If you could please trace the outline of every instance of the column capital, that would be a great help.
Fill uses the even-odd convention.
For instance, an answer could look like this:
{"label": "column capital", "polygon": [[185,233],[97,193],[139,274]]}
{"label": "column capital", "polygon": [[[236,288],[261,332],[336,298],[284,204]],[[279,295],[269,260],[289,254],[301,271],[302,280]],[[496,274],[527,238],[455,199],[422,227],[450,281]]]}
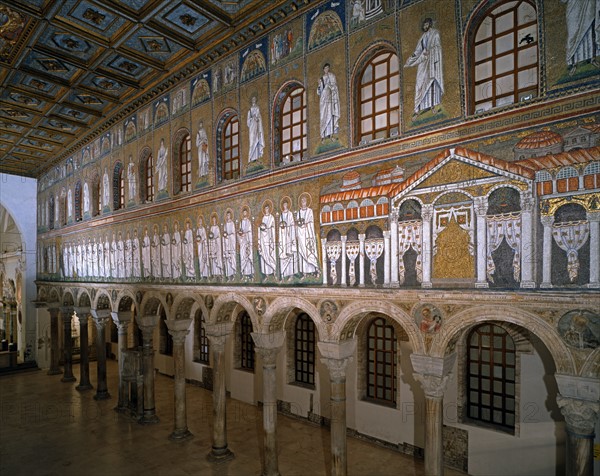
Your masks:
{"label": "column capital", "polygon": [[392,209],[389,215],[390,219],[390,224],[397,224],[398,220],[399,213],[397,208],[392,208]]}
{"label": "column capital", "polygon": [[587,220],[591,222],[600,222],[600,211],[589,211],[585,214],[587,215]]}
{"label": "column capital", "polygon": [[450,375],[456,360],[456,353],[443,357],[432,357],[427,355],[413,354],[410,356],[415,378],[420,382],[426,396],[432,398],[442,398]]}
{"label": "column capital", "polygon": [[49,304],[47,309],[52,319],[53,318],[58,318],[60,312],[60,308],[55,304]]}
{"label": "column capital", "polygon": [[360,242],[364,242],[366,237],[366,234],[362,233],[359,233],[358,236]]}
{"label": "column capital", "polygon": [[326,365],[329,371],[331,381],[336,382],[345,382],[347,365],[352,361],[356,348],[356,340],[354,339],[338,342],[318,342],[317,345],[322,356],[321,362]]}
{"label": "column capital", "polygon": [[103,327],[110,318],[111,313],[110,309],[91,309],[90,312],[94,321],[99,328]]}
{"label": "column capital", "polygon": [[277,355],[283,346],[285,339],[285,330],[273,333],[256,333],[252,332],[251,334],[255,344],[255,351],[262,357],[264,365],[274,365]]}
{"label": "column capital", "polygon": [[488,206],[488,200],[486,196],[477,196],[479,197],[474,197],[473,202],[475,211],[478,216],[482,216],[486,215]]}
{"label": "column capital", "polygon": [[389,239],[391,235],[391,231],[389,230],[385,230],[382,232],[384,239]]}
{"label": "column capital", "polygon": [[600,401],[592,401],[573,398],[564,396],[559,394],[557,397],[557,403],[565,419],[567,425],[567,429],[571,432],[576,433],[581,437],[593,438],[596,422],[600,413]]}
{"label": "column capital", "polygon": [[342,243],[346,243],[347,241],[347,235],[342,235],[340,238]]}
{"label": "column capital", "polygon": [[174,344],[184,344],[186,337],[190,332],[189,328],[191,323],[192,323],[192,319],[167,319],[165,322],[168,328],[168,332],[173,338]]}
{"label": "column capital", "polygon": [[75,305],[74,310],[77,314],[80,317],[84,315],[89,315],[91,310],[92,309],[88,306],[76,306]]}
{"label": "column capital", "polygon": [[535,201],[532,196],[532,194],[528,191],[524,192],[522,192],[520,196],[520,204],[522,212],[532,212],[534,208],[535,202]]}
{"label": "column capital", "polygon": [[65,317],[65,316],[69,318],[72,317],[74,311],[74,307],[72,306],[61,306],[60,309],[61,313],[63,316],[64,319]]}
{"label": "column capital", "polygon": [[113,321],[118,327],[125,326],[132,320],[133,314],[131,311],[122,311],[114,312],[115,311],[111,312],[111,316]]}
{"label": "column capital", "polygon": [[227,322],[223,323],[206,325],[205,327],[206,335],[209,340],[210,344],[214,351],[219,353],[224,352],[224,348],[227,336],[232,334],[233,330],[234,322]]}
{"label": "column capital", "polygon": [[434,208],[433,204],[423,204],[421,208],[421,216],[423,221],[430,221],[433,217],[434,212]]}
{"label": "column capital", "polygon": [[549,227],[553,225],[555,219],[553,215],[541,215],[540,220],[541,218],[541,222],[544,227]]}
{"label": "column capital", "polygon": [[140,329],[141,329],[143,333],[152,333],[159,321],[160,317],[157,313],[152,315],[144,315],[139,317],[138,321],[138,325]]}

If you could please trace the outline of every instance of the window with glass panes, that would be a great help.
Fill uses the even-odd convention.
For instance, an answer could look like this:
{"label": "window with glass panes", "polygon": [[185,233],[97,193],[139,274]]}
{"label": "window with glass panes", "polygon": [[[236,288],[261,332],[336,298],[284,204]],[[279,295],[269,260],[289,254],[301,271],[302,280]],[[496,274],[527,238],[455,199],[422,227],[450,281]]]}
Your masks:
{"label": "window with glass panes", "polygon": [[240,367],[247,370],[254,370],[254,342],[251,335],[253,329],[250,317],[245,311],[240,318],[240,332],[239,336],[240,340],[240,350],[241,352]]}
{"label": "window with glass panes", "polygon": [[281,115],[281,160],[288,162],[301,160],[307,149],[307,123],[306,100],[306,93],[304,87],[297,87],[289,92],[285,99]]}
{"label": "window with glass panes", "polygon": [[394,404],[396,400],[396,359],[397,345],[394,328],[382,318],[377,318],[369,325],[367,333],[367,398],[375,400],[384,403]]}
{"label": "window with glass panes", "polygon": [[357,142],[367,142],[377,139],[398,135],[399,129],[399,65],[397,55],[391,52],[385,52],[377,55],[366,65],[362,73],[358,87],[358,121]]}
{"label": "window with glass panes", "polygon": [[199,320],[199,325],[197,330],[198,348],[198,361],[208,364],[209,362],[209,341],[206,335],[205,318],[202,313]]}
{"label": "window with glass panes", "polygon": [[490,324],[486,324],[477,327],[469,335],[467,353],[467,414],[469,419],[479,421],[502,428],[513,430],[515,426],[515,407],[516,355],[514,341],[506,331],[500,327]]}
{"label": "window with glass panes", "polygon": [[472,112],[479,112],[533,98],[538,95],[538,39],[537,16],[535,8],[528,0],[505,2],[491,10],[477,26],[472,49]]}
{"label": "window with glass panes", "polygon": [[125,174],[123,169],[121,169],[119,174],[119,204],[121,209],[125,207]]}
{"label": "window with glass panes", "polygon": [[300,314],[296,320],[295,331],[295,382],[310,385],[314,385],[315,344],[315,330],[314,323],[310,317],[306,314]]}
{"label": "window with glass panes", "polygon": [[152,155],[149,155],[146,161],[146,174],[145,178],[146,182],[146,201],[149,202],[153,201],[154,197],[154,193],[153,174],[154,170],[153,165],[153,159]]}
{"label": "window with glass panes", "polygon": [[181,187],[181,192],[187,192],[191,191],[191,178],[192,174],[191,170],[192,156],[192,152],[191,137],[188,133],[182,140],[180,144],[180,165]]}
{"label": "window with glass panes", "polygon": [[224,180],[238,178],[240,173],[239,139],[239,123],[237,115],[234,115],[228,120],[226,125],[223,130],[222,145],[222,171]]}

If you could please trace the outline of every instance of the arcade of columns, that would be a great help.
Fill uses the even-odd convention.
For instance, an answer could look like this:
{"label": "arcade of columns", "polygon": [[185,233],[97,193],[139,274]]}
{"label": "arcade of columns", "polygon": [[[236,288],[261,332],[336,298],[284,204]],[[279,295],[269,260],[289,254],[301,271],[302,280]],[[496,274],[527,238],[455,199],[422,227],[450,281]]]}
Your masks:
{"label": "arcade of columns", "polygon": [[[263,369],[263,387],[264,475],[278,475],[276,361],[285,341],[285,320],[295,309],[305,312],[312,318],[318,331],[318,350],[330,376],[331,436],[332,475],[347,474],[346,425],[346,367],[356,354],[357,341],[355,333],[359,320],[371,313],[383,314],[398,322],[406,332],[412,347],[411,361],[415,378],[422,386],[425,396],[425,475],[443,475],[442,412],[445,388],[457,358],[454,343],[469,327],[484,321],[501,321],[518,325],[538,336],[553,356],[557,371],[555,376],[560,394],[557,399],[566,423],[567,438],[566,463],[568,476],[593,474],[594,429],[600,410],[600,383],[596,377],[600,349],[574,351],[566,346],[550,321],[573,307],[591,307],[594,296],[568,296],[556,293],[521,293],[510,298],[488,292],[470,291],[468,296],[458,291],[417,290],[394,293],[363,289],[355,293],[328,288],[326,296],[321,290],[304,288],[282,289],[241,288],[234,293],[222,287],[204,286],[201,294],[191,286],[178,286],[173,294],[163,292],[160,286],[123,286],[118,290],[95,284],[73,287],[48,286],[44,284],[49,300],[37,303],[39,307],[46,307],[51,317],[51,364],[48,375],[62,374],[64,382],[73,382],[71,339],[64,340],[64,372],[59,369],[59,317],[64,323],[64,335],[71,335],[71,317],[75,311],[80,320],[82,342],[87,342],[87,323],[90,316],[96,325],[97,381],[95,399],[110,399],[107,383],[105,326],[111,318],[118,327],[119,385],[117,411],[126,412],[127,388],[123,381],[123,354],[127,349],[127,329],[133,318],[133,308],[137,313],[137,323],[143,334],[143,413],[139,423],[150,424],[158,421],[154,400],[154,332],[159,322],[161,309],[167,313],[166,323],[174,343],[174,430],[169,438],[176,441],[191,437],[186,421],[185,370],[185,341],[198,308],[206,317],[206,333],[210,343],[213,378],[213,432],[209,460],[218,462],[235,457],[228,446],[226,428],[225,341],[234,337],[234,322],[241,311],[247,311],[252,321],[255,350],[261,357]],[[424,300],[455,311],[445,320],[444,331],[432,337],[421,334],[409,311],[414,304]],[[81,345],[80,383],[76,388],[81,391],[90,389],[88,346]],[[318,309],[325,298],[341,304],[339,314],[320,317]]]}

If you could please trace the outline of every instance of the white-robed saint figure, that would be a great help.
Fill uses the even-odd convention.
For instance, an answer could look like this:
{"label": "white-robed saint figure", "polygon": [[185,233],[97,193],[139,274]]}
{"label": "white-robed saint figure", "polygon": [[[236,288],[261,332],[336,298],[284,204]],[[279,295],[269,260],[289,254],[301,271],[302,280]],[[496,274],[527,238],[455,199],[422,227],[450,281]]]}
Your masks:
{"label": "white-robed saint figure", "polygon": [[320,135],[322,140],[326,138],[332,138],[339,132],[340,103],[339,90],[337,84],[336,76],[330,72],[330,64],[326,63],[323,67],[323,74],[319,80],[317,91],[319,96],[320,112]]}
{"label": "white-robed saint figure", "polygon": [[158,175],[158,190],[159,192],[167,189],[167,162],[168,150],[165,146],[163,137],[160,141],[160,146],[157,155],[157,160],[156,167]]}
{"label": "white-robed saint figure", "polygon": [[595,58],[600,54],[600,0],[562,0],[563,3],[567,3],[566,12],[567,33],[566,58],[569,69],[569,74],[573,75],[576,71],[578,64],[587,60],[593,65],[598,68],[600,64]]}
{"label": "white-robed saint figure", "polygon": [[185,229],[183,238],[182,242],[183,248],[182,252],[185,275],[187,279],[194,279],[196,274],[195,272],[194,253],[194,239],[193,232],[191,228],[191,223],[188,219],[185,223]]}
{"label": "white-robed saint figure", "polygon": [[219,278],[223,276],[223,262],[222,255],[221,232],[220,228],[217,222],[217,217],[213,215],[211,220],[212,220],[208,236],[208,248],[211,277]]}
{"label": "white-robed saint figure", "polygon": [[156,223],[153,228],[153,235],[151,241],[151,246],[150,250],[151,256],[151,276],[154,278],[159,278],[162,276],[161,271],[161,256],[160,252],[161,246],[161,242],[159,234],[159,228]]}
{"label": "white-robed saint figure", "polygon": [[249,217],[249,212],[247,208],[244,208],[242,212],[242,219],[239,227],[238,236],[240,259],[240,263],[242,278],[246,281],[251,280],[254,274],[253,251],[252,223]]}
{"label": "white-robed saint figure", "polygon": [[161,239],[161,264],[162,278],[171,278],[172,274],[171,265],[171,237],[168,228],[167,224],[163,224],[163,233]]}
{"label": "white-robed saint figure", "polygon": [[140,242],[138,236],[138,232],[137,228],[134,228],[132,242],[131,246],[132,254],[132,277],[137,278],[141,278],[140,255]]}
{"label": "white-robed saint figure", "polygon": [[104,258],[105,262],[104,265],[104,277],[108,278],[111,277],[111,246],[108,234],[105,234],[104,241]]}
{"label": "white-robed saint figure", "polygon": [[116,256],[117,264],[117,278],[125,278],[125,254],[124,243],[122,237],[122,232],[118,232],[117,251],[117,258]]}
{"label": "white-robed saint figure", "polygon": [[196,145],[198,150],[199,172],[199,177],[203,177],[208,175],[209,162],[208,141],[208,137],[203,125],[203,121],[199,121],[199,128],[196,137]]}
{"label": "white-robed saint figure", "polygon": [[291,279],[297,271],[297,264],[296,227],[295,220],[292,212],[289,208],[289,201],[285,198],[281,203],[282,210],[279,225],[280,232],[279,235],[279,258],[281,274],[282,279]]}
{"label": "white-robed saint figure", "polygon": [[232,218],[232,213],[228,210],[226,213],[226,217],[223,229],[223,252],[225,272],[226,278],[230,281],[234,279],[237,271],[236,248],[236,235],[235,224]]}
{"label": "white-robed saint figure", "polygon": [[179,230],[179,226],[178,222],[175,222],[173,235],[171,241],[172,275],[173,279],[179,279],[182,275],[182,259],[181,238],[181,234]]}
{"label": "white-robed saint figure", "polygon": [[275,220],[271,212],[271,208],[269,204],[265,204],[263,207],[263,217],[258,229],[258,249],[261,271],[265,279],[267,279],[274,276],[276,269],[275,246]]}
{"label": "white-robed saint figure", "polygon": [[413,53],[408,59],[404,67],[408,67],[417,66],[417,71],[415,83],[414,117],[428,109],[435,113],[439,112],[439,106],[444,90],[444,85],[442,63],[442,51],[440,35],[438,30],[433,27],[433,20],[430,18],[423,19],[422,28],[423,33]]}
{"label": "white-robed saint figure", "polygon": [[124,277],[129,279],[132,275],[133,260],[132,247],[131,235],[130,231],[126,231],[126,238],[124,242],[125,267],[125,272]]}
{"label": "white-robed saint figure", "polygon": [[197,245],[198,257],[199,272],[200,278],[208,278],[210,274],[209,271],[208,239],[208,238],[206,229],[204,225],[203,217],[198,217],[198,222],[196,232],[196,241]]}
{"label": "white-robed saint figure", "polygon": [[151,241],[148,233],[148,229],[146,226],[144,229],[144,235],[142,239],[141,245],[142,249],[142,266],[143,276],[146,278],[152,276],[151,267]]}
{"label": "white-robed saint figure", "polygon": [[304,277],[311,274],[320,275],[320,270],[318,260],[318,256],[317,243],[314,225],[314,218],[312,209],[308,205],[308,199],[305,193],[300,196],[300,208],[297,213],[296,227],[297,233],[297,241],[299,268]]}
{"label": "white-robed saint figure", "polygon": [[249,153],[248,162],[252,162],[257,160],[262,157],[265,143],[264,138],[262,120],[260,110],[257,104],[257,99],[254,95],[251,100],[251,106],[247,116],[247,124],[249,132]]}

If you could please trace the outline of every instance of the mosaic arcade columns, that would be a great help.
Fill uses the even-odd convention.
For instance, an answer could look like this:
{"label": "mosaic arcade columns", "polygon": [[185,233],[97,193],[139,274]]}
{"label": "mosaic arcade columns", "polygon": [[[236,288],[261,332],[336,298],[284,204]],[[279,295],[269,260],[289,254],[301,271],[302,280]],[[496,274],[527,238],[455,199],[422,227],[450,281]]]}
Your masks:
{"label": "mosaic arcade columns", "polygon": [[226,430],[226,400],[225,377],[225,343],[227,335],[231,334],[233,327],[233,322],[219,324],[206,326],[206,335],[209,340],[212,353],[213,377],[213,438],[211,450],[207,456],[207,459],[212,462],[220,462],[229,460],[234,458],[234,454],[228,449]]}
{"label": "mosaic arcade columns", "polygon": [[88,323],[90,312],[90,307],[76,307],[74,309],[79,319],[80,331],[80,381],[76,388],[79,391],[85,391],[93,388],[90,381],[89,374],[89,366]]}
{"label": "mosaic arcade columns", "polygon": [[124,353],[127,349],[127,331],[128,325],[132,318],[132,314],[131,310],[126,312],[120,311],[118,312],[111,312],[112,319],[118,329],[118,359],[119,379],[118,402],[117,407],[114,409],[119,412],[125,412],[128,408],[128,387],[123,378],[124,366]]}
{"label": "mosaic arcade columns", "polygon": [[153,315],[147,315],[139,317],[138,325],[143,334],[143,362],[144,384],[144,410],[141,423],[146,424],[154,424],[159,422],[155,407],[154,362],[153,333],[161,317],[157,314]]}
{"label": "mosaic arcade columns", "polygon": [[552,248],[552,228],[554,221],[554,216],[548,215],[542,215],[541,220],[543,227],[543,244],[542,248],[543,250],[542,273],[542,283],[540,284],[540,288],[552,288],[551,279],[551,270]]}
{"label": "mosaic arcade columns", "polygon": [[412,354],[410,356],[415,378],[421,385],[425,394],[425,447],[424,451],[425,461],[425,476],[438,476],[444,473],[442,432],[443,426],[443,396],[450,373],[456,359],[456,354],[452,354],[443,358],[430,357],[425,355]]}
{"label": "mosaic arcade columns", "polygon": [[64,373],[61,382],[72,382],[76,380],[72,371],[72,353],[73,349],[72,328],[72,324],[71,324],[74,308],[70,306],[63,306],[61,309],[61,316],[63,321],[64,331]]}
{"label": "mosaic arcade columns", "polygon": [[422,288],[431,288],[432,286],[431,278],[432,262],[432,240],[431,227],[434,211],[433,204],[424,204],[421,211],[422,221],[422,264],[423,268],[422,273]]}
{"label": "mosaic arcade columns", "polygon": [[522,194],[520,203],[521,207],[521,237],[522,241],[521,246],[521,288],[526,288],[533,289],[536,285],[534,275],[535,251],[533,241],[534,232],[533,227],[533,211],[535,203],[530,193]]}
{"label": "mosaic arcade columns", "polygon": [[262,357],[263,375],[263,420],[264,442],[264,465],[263,476],[279,476],[278,463],[277,436],[276,430],[277,424],[277,395],[276,372],[276,358],[284,343],[285,339],[285,331],[266,334],[252,332],[252,337],[255,344],[254,350]]}
{"label": "mosaic arcade columns", "polygon": [[179,441],[191,438],[194,435],[188,430],[187,423],[186,400],[185,365],[185,340],[190,331],[189,329],[192,319],[180,319],[174,320],[168,319],[166,323],[169,332],[173,338],[174,385],[174,431],[170,434],[169,439]]}
{"label": "mosaic arcade columns", "polygon": [[398,261],[399,257],[398,252],[398,239],[399,241],[398,232],[398,212],[394,209],[390,214],[391,247],[392,266],[391,269],[391,287],[399,287],[399,272]]}
{"label": "mosaic arcade columns", "polygon": [[600,212],[593,212],[587,211],[587,218],[589,223],[590,257],[590,274],[588,288],[600,288]]}
{"label": "mosaic arcade columns", "polygon": [[49,375],[57,375],[62,373],[59,367],[59,337],[58,320],[60,311],[59,307],[53,307],[49,304],[48,310],[50,317],[50,322],[51,326],[50,331],[50,367],[47,373]]}
{"label": "mosaic arcade columns", "polygon": [[475,288],[488,288],[489,284],[487,280],[487,221],[486,216],[488,205],[487,197],[474,197],[474,207],[476,218],[476,277]]}
{"label": "mosaic arcade columns", "polygon": [[348,363],[352,361],[356,348],[356,340],[348,340],[340,343],[324,342],[316,343],[323,358],[320,360],[327,366],[330,375],[331,391],[330,399],[331,407],[331,447],[332,461],[331,472],[332,476],[343,476],[347,474],[346,409],[346,370]]}
{"label": "mosaic arcade columns", "polygon": [[97,390],[94,399],[97,400],[103,400],[111,398],[107,385],[107,366],[106,343],[106,337],[105,333],[106,323],[109,321],[111,312],[109,309],[91,309],[91,313],[97,330],[96,337],[97,363]]}
{"label": "mosaic arcade columns", "polygon": [[558,384],[560,394],[557,397],[557,402],[565,419],[566,427],[566,476],[592,476],[594,472],[594,449],[595,427],[597,421],[600,416],[600,383],[598,379],[557,374],[555,377]]}

